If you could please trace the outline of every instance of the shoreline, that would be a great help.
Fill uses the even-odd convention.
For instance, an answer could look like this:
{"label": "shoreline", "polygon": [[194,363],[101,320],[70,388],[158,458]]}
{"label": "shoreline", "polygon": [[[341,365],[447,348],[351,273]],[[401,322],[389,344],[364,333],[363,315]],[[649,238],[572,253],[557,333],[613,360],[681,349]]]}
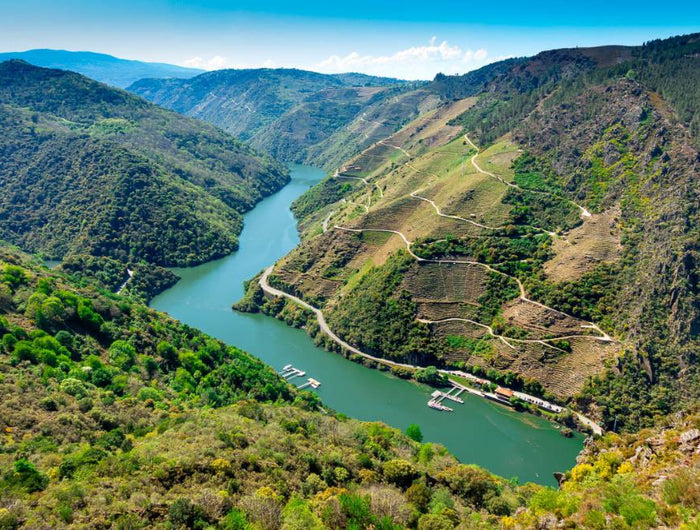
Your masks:
{"label": "shoreline", "polygon": [[[323,337],[318,345],[331,352],[338,353],[347,359],[381,371],[390,371],[395,375],[403,379],[414,379],[415,373],[428,367],[393,361],[368,354],[349,344],[336,335],[329,327],[321,310],[295,296],[270,286],[267,280],[274,269],[273,264],[247,282],[244,298],[232,306],[233,311],[250,312],[258,311],[291,325],[279,314],[270,314],[262,310],[262,300],[257,296],[258,292],[266,299],[283,299],[285,304],[290,302],[308,313],[308,317],[315,316],[315,321],[319,329],[314,330],[308,326],[308,318],[306,325],[298,326],[291,322],[292,327],[301,327],[318,343],[318,336]],[[443,376],[449,383],[470,392],[472,388],[455,381],[453,377],[458,377],[474,383],[479,382],[477,391],[485,398],[489,398],[480,387],[497,387],[511,392],[517,399],[516,404],[506,402],[499,399],[490,400],[520,412],[527,412],[542,417],[564,428],[573,428],[554,419],[552,415],[569,411],[576,419],[573,429],[585,434],[602,435],[604,431],[595,421],[572,409],[523,392],[499,385],[485,378],[456,369],[437,368],[437,373]],[[251,299],[249,293],[251,289],[255,291]]]}

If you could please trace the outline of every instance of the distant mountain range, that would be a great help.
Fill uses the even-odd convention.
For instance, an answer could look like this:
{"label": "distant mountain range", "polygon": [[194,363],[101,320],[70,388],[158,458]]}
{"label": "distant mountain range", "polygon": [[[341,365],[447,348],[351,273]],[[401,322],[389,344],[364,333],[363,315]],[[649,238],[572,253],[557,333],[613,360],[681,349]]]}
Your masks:
{"label": "distant mountain range", "polygon": [[110,55],[85,51],[73,51],[46,49],[36,49],[20,52],[12,52],[0,53],[0,62],[12,59],[20,59],[36,66],[74,71],[98,81],[118,87],[123,88],[142,78],[188,78],[201,74],[203,70],[188,68],[162,63],[154,63],[122,59]]}
{"label": "distant mountain range", "polygon": [[[370,120],[360,122],[364,131],[374,118],[363,118],[376,103],[392,99],[423,84],[358,74],[340,74],[330,75],[295,69],[250,69],[246,70],[222,70],[206,73],[190,79],[143,79],[128,87],[129,90],[157,104],[178,112],[207,121],[244,140],[282,161],[303,162],[309,159],[310,149],[326,141],[335,133],[359,119]],[[384,137],[398,125],[394,117],[408,118],[417,114],[417,108],[413,106],[387,117],[391,130],[384,131]]]}

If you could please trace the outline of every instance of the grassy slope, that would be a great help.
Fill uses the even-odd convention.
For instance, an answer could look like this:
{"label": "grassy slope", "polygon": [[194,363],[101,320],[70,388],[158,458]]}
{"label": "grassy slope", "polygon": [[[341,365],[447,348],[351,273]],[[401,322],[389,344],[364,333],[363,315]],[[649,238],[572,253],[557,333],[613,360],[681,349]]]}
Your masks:
{"label": "grassy slope", "polygon": [[[467,365],[520,373],[526,384],[534,379],[558,397],[569,396],[581,388],[587,376],[602,371],[603,361],[617,350],[584,338],[570,342],[568,352],[558,352],[539,343],[516,344],[515,350],[484,334],[484,329],[471,324],[419,324],[415,319],[439,320],[454,317],[471,319],[494,328],[507,336],[524,339],[548,338],[581,333],[581,320],[562,317],[527,303],[502,305],[517,294],[517,287],[505,296],[498,276],[491,278],[483,268],[467,265],[417,265],[397,270],[385,260],[405,244],[397,235],[368,231],[361,235],[335,230],[319,235],[318,224],[333,212],[329,224],[356,228],[398,230],[414,243],[413,251],[426,258],[448,257],[481,261],[514,276],[529,277],[551,257],[551,238],[535,228],[555,230],[579,224],[577,209],[569,204],[535,194],[515,193],[495,178],[477,172],[469,161],[474,152],[460,135],[460,129],[446,124],[472,104],[474,100],[461,100],[415,120],[389,138],[344,164],[344,174],[369,178],[369,187],[350,179],[330,179],[302,197],[295,206],[297,212],[306,214],[301,223],[308,238],[276,268],[276,276],[287,288],[326,308],[329,324],[349,342],[373,354],[421,364]],[[504,141],[482,152],[477,163],[509,180],[515,178],[510,163],[518,154],[512,142]],[[428,202],[409,196],[413,192],[436,203],[444,213],[461,216],[464,220],[440,218]],[[473,225],[469,221],[503,229],[487,230]],[[387,283],[379,278],[396,276],[400,279]],[[520,196],[527,198],[527,207],[519,205]],[[410,160],[397,146],[411,153]],[[532,226],[517,228],[513,225],[525,223]],[[313,213],[313,203],[322,208]],[[345,202],[335,202],[341,194]],[[400,338],[385,340],[390,334]],[[392,318],[386,318],[390,306]]]}
{"label": "grassy slope", "polygon": [[[329,225],[400,230],[423,256],[475,259],[521,279],[530,296],[575,318],[570,319],[514,300],[497,299],[496,292],[470,295],[467,304],[458,296],[430,296],[427,281],[448,281],[448,275],[419,277],[393,291],[394,300],[410,295],[416,316],[425,319],[456,317],[475,319],[512,338],[533,339],[581,332],[582,319],[596,322],[621,340],[616,346],[579,338],[553,343],[559,350],[532,343],[512,349],[484,335],[484,330],[469,324],[432,325],[439,348],[423,348],[428,362],[437,350],[439,359],[514,371],[541,381],[549,391],[561,396],[579,395],[578,405],[601,418],[608,427],[635,429],[653,424],[654,418],[697,402],[698,372],[695,354],[697,329],[697,214],[693,177],[697,172],[695,113],[698,92],[687,83],[697,72],[690,60],[700,43],[696,35],[652,43],[642,48],[611,47],[545,52],[531,59],[511,61],[459,78],[439,78],[431,89],[455,96],[486,90],[452,125],[465,126],[484,142],[509,134],[486,146],[477,161],[483,167],[531,192],[509,189],[491,177],[474,174],[468,160],[472,153],[458,141],[427,149],[412,126],[343,164],[345,173],[371,180],[368,187],[357,181],[327,181],[298,202],[298,212],[312,212],[315,200],[319,209],[301,220],[308,239],[277,268],[278,280],[326,308],[336,331],[350,339],[381,334],[380,318],[359,311],[333,320],[335,309],[363,296],[361,278],[404,244],[396,235],[379,245],[366,245],[358,236],[333,230],[320,236],[320,223],[333,211]],[[448,213],[504,229],[488,237],[465,222],[437,218],[431,205],[408,196],[416,190]],[[564,239],[528,233],[527,225],[564,232]],[[582,225],[572,199],[594,213]],[[551,259],[565,269],[559,283],[552,276]],[[514,163],[517,147],[531,152]],[[401,147],[411,153],[410,167],[405,154],[388,144]],[[402,348],[388,348],[382,354],[391,356]],[[403,329],[408,338],[417,324]],[[345,202],[333,202],[342,194]]]}

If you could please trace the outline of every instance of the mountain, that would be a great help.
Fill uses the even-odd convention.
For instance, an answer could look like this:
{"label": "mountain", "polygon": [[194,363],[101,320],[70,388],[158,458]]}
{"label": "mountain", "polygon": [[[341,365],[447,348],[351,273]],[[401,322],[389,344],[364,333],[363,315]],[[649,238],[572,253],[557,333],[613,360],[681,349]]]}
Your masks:
{"label": "mountain", "polygon": [[[268,278],[269,284],[320,309],[328,326],[340,339],[369,355],[401,363],[459,369],[566,404],[600,421],[604,428],[631,431],[653,426],[659,417],[691,408],[700,401],[698,255],[700,216],[697,206],[700,133],[700,35],[693,34],[633,47],[613,46],[546,51],[530,58],[510,59],[461,76],[440,76],[420,90],[432,94],[436,102],[406,124],[337,164],[338,171],[305,194],[293,205],[304,235],[302,244],[278,263]],[[258,281],[251,283],[243,308],[283,316],[291,303],[262,298]],[[345,350],[322,333],[313,314],[306,327],[331,349]]]}
{"label": "mountain", "polygon": [[294,69],[254,69],[250,70],[223,70],[206,73],[191,79],[143,79],[130,86],[128,90],[166,108],[207,121],[246,141],[255,148],[262,150],[283,161],[299,162],[308,161],[308,149],[325,141],[333,134],[360,117],[366,110],[379,101],[389,100],[416,87],[416,83],[359,74],[343,74],[329,75]]}
{"label": "mountain", "polygon": [[15,59],[23,60],[33,65],[48,68],[74,71],[95,80],[123,89],[141,78],[187,78],[202,74],[202,70],[161,63],[154,63],[122,59],[109,55],[91,52],[81,52],[61,50],[41,49],[19,52],[8,52],[0,53],[0,62]]}
{"label": "mountain", "polygon": [[143,261],[162,266],[195,264],[225,255],[236,248],[242,213],[289,181],[287,170],[210,125],[159,108],[133,95],[67,71],[40,68],[15,60],[0,63],[0,121],[4,133],[0,141],[0,179],[4,192],[0,198],[0,238],[51,258],[62,258],[76,253],[107,257],[126,263]]}
{"label": "mountain", "polygon": [[698,522],[699,417],[697,412],[673,416],[657,428],[634,437],[610,434],[588,443],[573,469],[561,475],[559,490],[497,477],[476,466],[460,463],[440,445],[419,442],[420,430],[409,437],[381,423],[360,422],[321,408],[317,395],[297,389],[255,358],[129,299],[72,282],[68,276],[47,269],[9,247],[0,244],[0,482],[0,525],[4,528],[285,528],[559,528],[613,528],[690,527]]}

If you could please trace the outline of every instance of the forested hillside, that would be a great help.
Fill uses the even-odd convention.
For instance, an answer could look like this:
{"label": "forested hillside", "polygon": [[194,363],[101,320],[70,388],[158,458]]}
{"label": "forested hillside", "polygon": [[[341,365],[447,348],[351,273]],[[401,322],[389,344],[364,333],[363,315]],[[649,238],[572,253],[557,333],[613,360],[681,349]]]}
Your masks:
{"label": "forested hillside", "polygon": [[213,127],[156,107],[137,97],[70,72],[39,68],[17,60],[0,64],[0,122],[2,126],[0,178],[4,192],[0,198],[0,238],[55,259],[78,253],[109,257],[126,263],[143,261],[158,265],[189,265],[225,255],[236,248],[242,213],[287,182],[289,176],[284,168]]}
{"label": "forested hillside", "polygon": [[697,355],[698,253],[696,176],[700,173],[696,125],[700,96],[693,83],[700,70],[698,34],[630,47],[615,46],[549,51],[530,58],[508,60],[462,76],[440,76],[424,90],[437,94],[442,102],[338,165],[339,172],[302,196],[295,205],[305,236],[303,243],[276,266],[269,281],[321,308],[330,327],[344,340],[368,354],[411,364],[456,367],[560,400],[598,419],[606,429],[635,430],[654,425],[662,416],[694,406],[700,399]]}
{"label": "forested hillside", "polygon": [[412,431],[412,439],[380,423],[364,423],[320,410],[317,396],[296,390],[259,361],[129,299],[75,285],[66,276],[48,271],[19,253],[0,246],[0,528],[213,528],[236,529],[319,528],[448,529],[456,527],[501,528],[570,526],[640,528],[698,523],[697,462],[697,416],[678,417],[655,432],[645,432],[637,438],[610,435],[588,446],[575,468],[563,475],[560,490],[495,477],[479,467],[459,463],[442,446],[420,442],[420,431]]}
{"label": "forested hillside", "polygon": [[[188,80],[166,79],[145,79],[130,85],[129,90],[153,102],[175,111],[205,120],[250,143],[254,147],[264,151],[283,161],[302,162],[312,160],[310,149],[323,142],[355,120],[365,118],[370,121],[374,119],[364,115],[378,102],[388,101],[415,87],[416,83],[408,83],[394,79],[352,74],[329,75],[294,69],[255,69],[251,70],[224,70],[207,73]],[[389,119],[395,125],[408,117],[407,113],[399,113]]]}

